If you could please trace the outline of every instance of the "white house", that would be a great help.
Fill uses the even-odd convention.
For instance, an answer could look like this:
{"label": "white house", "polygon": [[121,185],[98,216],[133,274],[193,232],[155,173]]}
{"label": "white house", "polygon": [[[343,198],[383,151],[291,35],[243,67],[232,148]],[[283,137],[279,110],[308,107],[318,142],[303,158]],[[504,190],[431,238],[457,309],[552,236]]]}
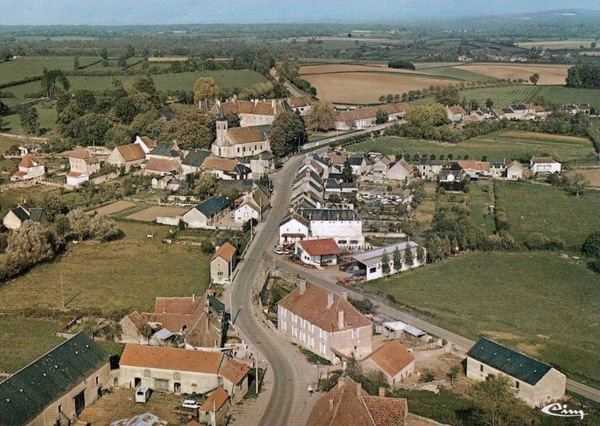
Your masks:
{"label": "white house", "polygon": [[301,215],[294,212],[285,216],[279,226],[279,244],[281,245],[295,243],[308,238],[309,232],[310,222]]}
{"label": "white house", "polygon": [[215,228],[215,223],[224,213],[228,207],[229,203],[226,197],[220,196],[210,198],[189,210],[188,212],[184,214],[182,218],[187,227],[192,228]]}
{"label": "white house", "polygon": [[448,119],[455,123],[458,122],[462,121],[467,115],[466,111],[460,106],[456,105],[451,107],[447,107],[447,115]]}
{"label": "white house", "polygon": [[370,354],[372,350],[373,332],[372,323],[359,312],[348,300],[345,292],[340,296],[324,288],[312,283],[300,282],[297,288],[278,302],[278,329],[284,336],[300,346],[335,364],[345,359],[349,359],[353,357],[358,360],[362,359]]}
{"label": "white house", "polygon": [[136,136],[134,143],[139,144],[142,148],[145,154],[149,154],[151,150],[157,147],[157,141],[153,140],[146,136]]}
{"label": "white house", "polygon": [[309,222],[309,233],[307,239],[314,239],[333,238],[342,251],[356,251],[364,248],[365,244],[365,240],[362,231],[362,219],[354,210],[350,209],[299,208],[297,211],[303,218]]}
{"label": "white house", "polygon": [[39,178],[45,176],[45,165],[36,155],[32,154],[23,155],[19,164],[18,165],[18,171],[11,176],[11,181],[26,180]]}
{"label": "white house", "polygon": [[123,145],[115,147],[109,156],[107,160],[108,163],[119,167],[125,167],[126,172],[130,170],[132,166],[139,166],[145,160],[146,154],[141,144],[133,143],[134,144]]}
{"label": "white house", "polygon": [[509,180],[518,180],[523,178],[524,169],[520,162],[516,161],[512,161],[514,162],[509,163],[506,169],[506,179]]}
{"label": "white house", "polygon": [[299,96],[297,97],[290,97],[285,100],[291,109],[293,111],[303,116],[310,110],[311,106],[311,102],[310,97],[306,96]]}
{"label": "white house", "polygon": [[85,173],[71,171],[67,173],[66,178],[66,184],[73,187],[77,187],[80,185],[84,182],[89,180],[89,175]]}
{"label": "white house", "polygon": [[303,263],[319,267],[329,265],[336,265],[338,256],[341,252],[334,239],[330,238],[325,239],[305,240],[296,243],[295,248],[295,253]]}
{"label": "white house", "polygon": [[[365,275],[366,281],[371,280],[421,266],[426,263],[426,250],[413,241],[397,243],[353,255],[352,258],[360,268],[365,270]],[[384,252],[388,258],[389,271],[384,273],[383,268]],[[401,265],[396,265],[394,261],[394,254],[397,250],[401,257]],[[407,249],[409,248],[412,261],[407,261]]]}
{"label": "white house", "polygon": [[546,173],[550,174],[555,173],[561,173],[561,163],[555,160],[551,157],[533,157],[530,161],[530,170],[533,174],[540,173]]}
{"label": "white house", "polygon": [[397,180],[401,181],[408,180],[412,177],[414,171],[414,167],[408,163],[403,159],[390,164],[388,169],[386,172],[385,177],[390,180]]}

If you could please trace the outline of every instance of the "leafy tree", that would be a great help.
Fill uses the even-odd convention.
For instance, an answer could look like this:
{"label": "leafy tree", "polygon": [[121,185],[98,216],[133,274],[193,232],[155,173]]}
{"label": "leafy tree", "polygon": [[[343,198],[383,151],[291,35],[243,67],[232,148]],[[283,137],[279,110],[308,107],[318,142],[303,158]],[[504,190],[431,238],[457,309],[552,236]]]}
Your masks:
{"label": "leafy tree", "polygon": [[20,273],[30,268],[34,265],[40,262],[51,259],[54,255],[56,251],[56,238],[53,233],[44,228],[39,222],[28,221],[23,222],[21,227],[11,232],[8,238],[6,253],[1,259],[0,272],[0,279],[4,280]]}
{"label": "leafy tree", "polygon": [[181,149],[198,148],[209,149],[216,137],[215,118],[199,109],[186,109],[179,111],[174,119],[170,121],[167,127],[167,131],[171,139],[176,139]]}
{"label": "leafy tree", "polygon": [[378,98],[379,102],[384,103],[386,100],[386,96],[384,95],[382,95]]}
{"label": "leafy tree", "polygon": [[99,56],[104,60],[108,60],[108,52],[106,48],[104,48],[99,52]]}
{"label": "leafy tree", "polygon": [[342,179],[346,182],[352,182],[353,180],[353,175],[352,168],[351,166],[349,156],[345,161],[343,166],[342,173]]}
{"label": "leafy tree", "polygon": [[458,366],[452,366],[447,375],[450,380],[452,387],[454,384],[454,382],[458,377],[460,373],[460,367]]}
{"label": "leafy tree", "polygon": [[437,103],[413,107],[406,112],[405,118],[408,123],[412,125],[421,127],[424,126],[440,126],[449,122],[445,107],[438,103]]}
{"label": "leafy tree", "polygon": [[113,112],[115,116],[121,123],[126,125],[131,124],[134,118],[139,112],[136,104],[131,97],[124,97],[117,100],[113,108]]}
{"label": "leafy tree", "polygon": [[90,227],[91,221],[90,216],[86,214],[80,209],[74,209],[69,212],[66,216],[69,222],[69,226],[73,235],[81,241],[85,238],[90,235]]}
{"label": "leafy tree", "polygon": [[494,100],[491,98],[487,98],[485,104],[487,109],[491,109],[492,108],[494,104]]}
{"label": "leafy tree", "polygon": [[459,91],[456,87],[452,86],[447,86],[436,92],[435,97],[436,102],[448,106],[456,105],[460,103]]}
{"label": "leafy tree", "polygon": [[529,77],[530,82],[534,85],[537,85],[538,80],[539,82],[540,75],[537,73],[535,73]]}
{"label": "leafy tree", "polygon": [[386,250],[384,249],[382,256],[382,272],[385,276],[386,275],[390,274],[391,269],[389,256]]}
{"label": "leafy tree", "polygon": [[304,122],[302,118],[293,112],[284,112],[277,115],[273,123],[269,137],[272,152],[277,156],[282,157],[292,152],[304,144],[307,139],[306,131]]}
{"label": "leafy tree", "polygon": [[58,83],[62,86],[65,91],[68,91],[70,87],[70,83],[61,70],[57,69],[48,71],[46,68],[44,68],[42,74],[40,82],[42,90],[45,96],[50,99],[54,99],[57,91]]}
{"label": "leafy tree", "polygon": [[196,80],[193,88],[194,96],[194,100],[196,104],[203,102],[207,100],[213,100],[218,98],[219,94],[219,90],[213,78],[205,77],[201,77]]}
{"label": "leafy tree", "polygon": [[229,112],[231,113],[225,114],[225,118],[227,119],[228,125],[229,128],[238,127],[240,127],[241,121],[241,120],[238,114],[233,112]]}
{"label": "leafy tree", "polygon": [[420,245],[418,245],[417,248],[417,260],[420,262],[425,262],[425,252],[424,248]]}
{"label": "leafy tree", "polygon": [[486,425],[495,426],[524,425],[529,423],[526,413],[529,411],[522,401],[517,398],[509,378],[505,376],[499,376],[489,375],[485,380],[475,385],[470,391],[470,395],[475,403],[480,409],[479,417]]}
{"label": "leafy tree", "polygon": [[37,110],[31,106],[26,107],[28,108],[23,108],[19,115],[20,117],[20,123],[25,133],[30,134],[38,134],[39,130],[39,116]]}
{"label": "leafy tree", "polygon": [[582,253],[587,256],[594,257],[600,255],[600,231],[596,231],[588,235],[581,248]]}
{"label": "leafy tree", "polygon": [[402,267],[402,255],[399,250],[397,246],[393,252],[393,260],[394,268],[396,271],[400,271]]}
{"label": "leafy tree", "polygon": [[580,173],[576,173],[573,177],[567,180],[565,184],[565,189],[568,194],[578,197],[584,193],[587,188],[588,184],[587,179],[586,181],[585,176]]}
{"label": "leafy tree", "polygon": [[120,67],[126,67],[127,65],[127,58],[124,56],[120,56],[117,61],[117,66]]}
{"label": "leafy tree", "polygon": [[217,178],[213,174],[205,173],[199,179],[195,189],[201,197],[208,197],[213,196],[215,192],[217,187]]}
{"label": "leafy tree", "polygon": [[407,244],[404,253],[404,262],[406,263],[407,267],[411,267],[413,265],[414,261],[413,253],[409,244]]}
{"label": "leafy tree", "polygon": [[376,123],[379,124],[385,123],[388,122],[389,116],[389,115],[386,110],[380,109],[376,112]]}
{"label": "leafy tree", "polygon": [[307,127],[312,131],[326,131],[332,129],[334,126],[335,116],[335,112],[333,104],[330,101],[320,100],[313,104],[306,116]]}
{"label": "leafy tree", "polygon": [[80,68],[79,57],[77,56],[74,57],[73,69],[76,70]]}
{"label": "leafy tree", "polygon": [[108,216],[103,214],[96,214],[91,220],[89,226],[89,232],[96,237],[104,241],[110,241],[119,238],[123,233],[117,226],[116,222]]}
{"label": "leafy tree", "polygon": [[566,86],[569,87],[581,88],[596,89],[600,89],[600,65],[596,64],[577,64],[579,65],[569,68],[566,80]]}

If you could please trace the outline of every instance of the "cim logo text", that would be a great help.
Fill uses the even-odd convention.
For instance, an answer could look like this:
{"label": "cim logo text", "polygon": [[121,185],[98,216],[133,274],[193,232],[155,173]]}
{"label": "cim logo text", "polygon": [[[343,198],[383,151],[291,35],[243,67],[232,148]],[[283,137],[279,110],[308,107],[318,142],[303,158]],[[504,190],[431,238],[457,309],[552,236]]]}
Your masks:
{"label": "cim logo text", "polygon": [[552,416],[563,417],[580,417],[581,421],[585,417],[583,416],[588,415],[582,411],[584,410],[575,410],[569,409],[566,404],[556,403],[552,403],[540,409],[544,413]]}

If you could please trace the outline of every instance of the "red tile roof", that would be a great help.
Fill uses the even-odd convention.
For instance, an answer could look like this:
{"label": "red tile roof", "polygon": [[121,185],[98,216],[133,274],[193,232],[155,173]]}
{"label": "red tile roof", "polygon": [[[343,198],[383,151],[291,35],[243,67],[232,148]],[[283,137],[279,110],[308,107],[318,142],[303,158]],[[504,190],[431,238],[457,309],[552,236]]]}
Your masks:
{"label": "red tile roof", "polygon": [[457,164],[461,169],[466,170],[489,171],[490,169],[490,163],[488,162],[476,161],[464,161],[458,160]]}
{"label": "red tile roof", "polygon": [[383,371],[391,377],[395,376],[415,360],[415,357],[411,354],[396,340],[393,340],[386,343],[368,356],[365,360],[369,359],[379,367]]}
{"label": "red tile roof", "polygon": [[221,387],[220,387],[210,394],[208,398],[204,402],[201,407],[200,410],[204,412],[215,411],[219,411],[221,407],[225,404],[229,397],[228,393]]}
{"label": "red tile roof", "polygon": [[153,140],[146,136],[145,136],[140,137],[140,138],[148,148],[155,148],[157,145],[157,141]]}
{"label": "red tile roof", "polygon": [[18,166],[21,167],[30,168],[39,166],[43,166],[44,164],[38,157],[33,154],[25,154],[24,156],[23,154],[21,161]]}
{"label": "red tile roof", "polygon": [[461,106],[457,105],[455,106],[449,107],[449,111],[454,114],[459,114],[466,115],[466,112]]}
{"label": "red tile roof", "polygon": [[227,262],[231,262],[236,252],[237,251],[235,247],[228,242],[225,242],[224,244],[220,246],[218,250],[214,253],[211,259],[211,262],[218,257],[220,257],[227,261]]}
{"label": "red tile roof", "polygon": [[200,297],[191,296],[193,297],[156,297],[154,313],[183,314],[190,314],[202,311],[206,303],[206,294]]}
{"label": "red tile roof", "polygon": [[217,328],[212,324],[208,314],[202,312],[197,320],[188,330],[186,334],[185,341],[188,344],[195,347],[216,347],[220,346],[221,340],[221,334]]}
{"label": "red tile roof", "polygon": [[130,366],[148,368],[154,368],[167,370],[184,371],[213,374],[217,374],[224,356],[221,352],[217,352],[199,351],[165,347],[157,347],[133,344],[127,344],[120,359],[120,366]]}
{"label": "red tile roof", "polygon": [[141,160],[145,158],[145,153],[140,144],[133,144],[124,145],[116,147],[116,148],[126,162],[136,161]]}
{"label": "red tile roof", "polygon": [[335,121],[342,122],[354,121],[362,119],[371,118],[375,118],[379,110],[383,110],[390,114],[396,114],[408,111],[410,107],[407,103],[403,102],[398,102],[400,103],[389,104],[353,110],[346,111],[341,113],[336,117]]}
{"label": "red tile roof", "polygon": [[267,140],[266,133],[262,129],[263,126],[252,126],[250,127],[242,127],[230,128],[227,133],[230,141],[234,144],[242,144],[247,143],[262,142]]}
{"label": "red tile roof", "polygon": [[175,160],[162,159],[153,157],[147,161],[145,168],[146,171],[151,172],[168,173],[175,170],[179,170],[178,162],[177,164]]}
{"label": "red tile roof", "polygon": [[306,240],[300,242],[301,248],[305,251],[311,256],[318,256],[334,254],[341,254],[341,251],[337,245],[334,239],[330,238],[326,239]]}
{"label": "red tile roof", "polygon": [[251,368],[240,362],[233,359],[228,359],[220,369],[220,375],[231,383],[236,384],[240,383],[248,374]]}
{"label": "red tile roof", "polygon": [[376,426],[405,426],[408,412],[406,399],[402,398],[380,397],[369,396],[361,387],[349,377],[341,377],[337,385],[319,399],[315,404],[307,422],[308,426],[326,425],[343,426],[369,425]]}
{"label": "red tile roof", "polygon": [[86,159],[88,159],[92,157],[92,155],[90,151],[86,149],[76,149],[66,153],[69,158]]}
{"label": "red tile roof", "polygon": [[68,177],[72,177],[76,178],[81,176],[85,174],[84,173],[78,172],[68,172],[67,175]]}
{"label": "red tile roof", "polygon": [[213,157],[207,157],[203,162],[201,166],[204,169],[209,171],[216,170],[230,172],[234,171],[238,161],[223,158]]}
{"label": "red tile roof", "polygon": [[[365,317],[345,299],[329,291],[322,287],[312,283],[307,283],[304,293],[300,295],[300,289],[298,288],[293,291],[281,300],[279,304],[284,308],[326,331],[331,332],[339,331],[338,324],[338,311],[344,311],[344,324],[345,328],[357,328],[371,325],[371,322]],[[327,308],[330,293],[333,297],[333,304]]]}
{"label": "red tile roof", "polygon": [[533,157],[532,159],[534,163],[558,163],[551,157]]}

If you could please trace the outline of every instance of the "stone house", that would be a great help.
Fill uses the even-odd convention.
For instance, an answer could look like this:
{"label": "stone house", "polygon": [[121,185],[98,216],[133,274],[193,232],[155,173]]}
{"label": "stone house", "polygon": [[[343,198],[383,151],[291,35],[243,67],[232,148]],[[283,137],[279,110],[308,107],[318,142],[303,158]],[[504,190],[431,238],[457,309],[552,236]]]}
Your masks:
{"label": "stone house", "polygon": [[[352,425],[385,426],[403,426],[407,424],[408,404],[406,398],[385,397],[385,388],[380,388],[378,396],[372,396],[362,389],[361,384],[356,382],[347,376],[341,376],[336,386],[319,398],[314,405],[306,425],[310,426],[333,425],[333,426]],[[421,424],[438,424],[426,422]]]}
{"label": "stone house", "polygon": [[153,158],[169,160],[174,160],[180,163],[183,158],[184,154],[179,148],[176,142],[159,142],[150,152],[145,155],[149,159]]}
{"label": "stone house", "polygon": [[85,149],[76,149],[67,153],[67,156],[69,160],[70,171],[73,172],[85,174],[89,176],[90,175],[100,170],[101,164],[101,158],[93,155],[89,149]]}
{"label": "stone house", "polygon": [[410,353],[400,344],[398,340],[390,340],[372,353],[360,363],[361,367],[367,371],[379,371],[383,373],[389,385],[393,388],[409,377],[414,373],[415,365],[415,357]]}
{"label": "stone house", "polygon": [[144,167],[144,175],[158,175],[162,176],[169,175],[179,175],[182,171],[181,165],[178,159],[168,159],[164,158],[152,157],[147,162]]}
{"label": "stone house", "polygon": [[184,214],[182,218],[187,227],[192,228],[214,228],[216,221],[225,214],[229,206],[229,202],[226,197],[222,196],[212,197],[194,207]]}
{"label": "stone house", "polygon": [[302,347],[335,364],[353,357],[358,360],[362,359],[370,354],[372,350],[372,338],[373,328],[372,323],[359,312],[348,300],[345,292],[340,296],[312,283],[301,282],[298,287],[278,302],[278,329],[285,337]]}
{"label": "stone house", "polygon": [[159,347],[131,344],[127,344],[120,359],[120,372],[118,380],[119,386],[129,388],[146,387],[156,391],[169,392],[179,394],[206,393],[220,386],[219,370],[224,360],[224,354],[220,352],[182,349],[169,347]]}
{"label": "stone house", "polygon": [[414,171],[414,167],[408,163],[403,159],[399,160],[399,161],[391,163],[385,174],[386,179],[391,180],[405,181],[405,180],[409,181],[412,176]]}
{"label": "stone house", "polygon": [[461,122],[467,115],[466,111],[460,106],[458,105],[454,105],[456,106],[448,107],[446,108],[447,112],[447,115],[448,119],[454,123]]}
{"label": "stone house", "polygon": [[403,102],[396,103],[345,111],[338,114],[335,120],[334,125],[337,130],[363,129],[363,128],[375,126],[377,113],[380,109],[388,113],[388,121],[401,120],[410,107],[407,103]]}
{"label": "stone house", "polygon": [[181,165],[182,167],[182,174],[185,175],[190,174],[197,173],[201,171],[204,160],[212,154],[210,150],[195,149],[191,149],[187,154],[184,159]]}
{"label": "stone house", "polygon": [[101,396],[102,390],[112,387],[109,358],[102,348],[80,331],[74,336],[63,342],[39,358],[18,371],[0,383],[0,425],[5,426],[30,425],[35,426],[43,426],[61,424],[71,424],[83,410]]}
{"label": "stone house", "polygon": [[231,409],[231,400],[229,394],[221,387],[219,387],[210,394],[206,400],[205,400],[200,408],[199,413],[200,420],[209,425],[219,425],[223,423],[225,418]]}
{"label": "stone house", "polygon": [[277,100],[256,100],[243,101],[237,100],[222,103],[218,100],[210,110],[210,113],[215,116],[237,114],[240,119],[240,127],[268,125],[272,124],[277,114],[284,112],[284,108],[281,102]]}
{"label": "stone house", "polygon": [[217,283],[228,283],[231,281],[236,264],[236,257],[237,249],[228,242],[226,242],[218,248],[213,255],[210,262],[210,273],[212,282]]}
{"label": "stone house", "polygon": [[224,363],[221,368],[219,373],[223,380],[223,387],[232,398],[232,402],[235,404],[239,403],[248,392],[248,385],[249,381],[248,376],[250,369],[248,366],[241,362],[232,358],[228,358]]}
{"label": "stone house", "polygon": [[212,173],[217,179],[224,180],[244,180],[253,178],[251,169],[235,160],[209,156],[211,157],[206,157],[202,163],[202,169],[207,173]]}
{"label": "stone house", "polygon": [[485,338],[481,338],[469,351],[466,358],[466,374],[468,378],[481,381],[490,375],[501,375],[509,377],[518,397],[531,406],[543,406],[564,396],[566,384],[566,376],[551,366],[535,359]]}
{"label": "stone house", "polygon": [[238,158],[254,156],[265,151],[270,151],[270,144],[268,138],[271,129],[271,125],[263,125],[243,127],[237,127],[229,129],[227,119],[221,114],[216,122],[216,139],[211,148],[212,152],[215,156],[227,158]]}
{"label": "stone house", "polygon": [[508,164],[506,171],[506,179],[509,180],[519,180],[523,178],[524,169],[520,162],[516,161],[512,161],[512,162]]}
{"label": "stone house", "polygon": [[142,148],[145,154],[149,154],[152,149],[156,148],[158,144],[156,140],[154,140],[146,136],[136,136],[134,143],[139,144]]}
{"label": "stone house", "polygon": [[279,227],[279,244],[281,245],[295,243],[303,240],[308,237],[309,233],[310,222],[301,215],[294,212],[285,216]]}
{"label": "stone house", "polygon": [[3,219],[3,225],[8,229],[16,229],[20,228],[25,221],[30,220],[40,222],[45,222],[46,218],[45,211],[41,208],[36,208],[26,204],[24,205],[20,205],[12,209],[7,213]]}
{"label": "stone house", "polygon": [[444,167],[444,163],[441,161],[435,161],[428,158],[421,158],[415,166],[417,170],[417,175],[423,179],[433,180],[437,179],[440,172]]}
{"label": "stone house", "polygon": [[125,167],[126,172],[129,172],[132,166],[140,166],[145,159],[146,155],[141,144],[133,143],[134,144],[123,145],[115,147],[109,156],[107,162],[118,167]]}
{"label": "stone house", "polygon": [[285,100],[289,106],[291,110],[303,116],[311,109],[311,101],[310,97],[306,96],[301,96],[297,97],[290,97]]}
{"label": "stone house", "polygon": [[13,181],[26,180],[40,178],[45,175],[45,165],[36,155],[32,154],[24,154],[21,159],[18,165],[18,171],[13,174],[10,179]]}
{"label": "stone house", "polygon": [[561,163],[555,160],[551,157],[533,157],[530,161],[530,170],[532,174],[541,173],[546,174],[561,173]]}

